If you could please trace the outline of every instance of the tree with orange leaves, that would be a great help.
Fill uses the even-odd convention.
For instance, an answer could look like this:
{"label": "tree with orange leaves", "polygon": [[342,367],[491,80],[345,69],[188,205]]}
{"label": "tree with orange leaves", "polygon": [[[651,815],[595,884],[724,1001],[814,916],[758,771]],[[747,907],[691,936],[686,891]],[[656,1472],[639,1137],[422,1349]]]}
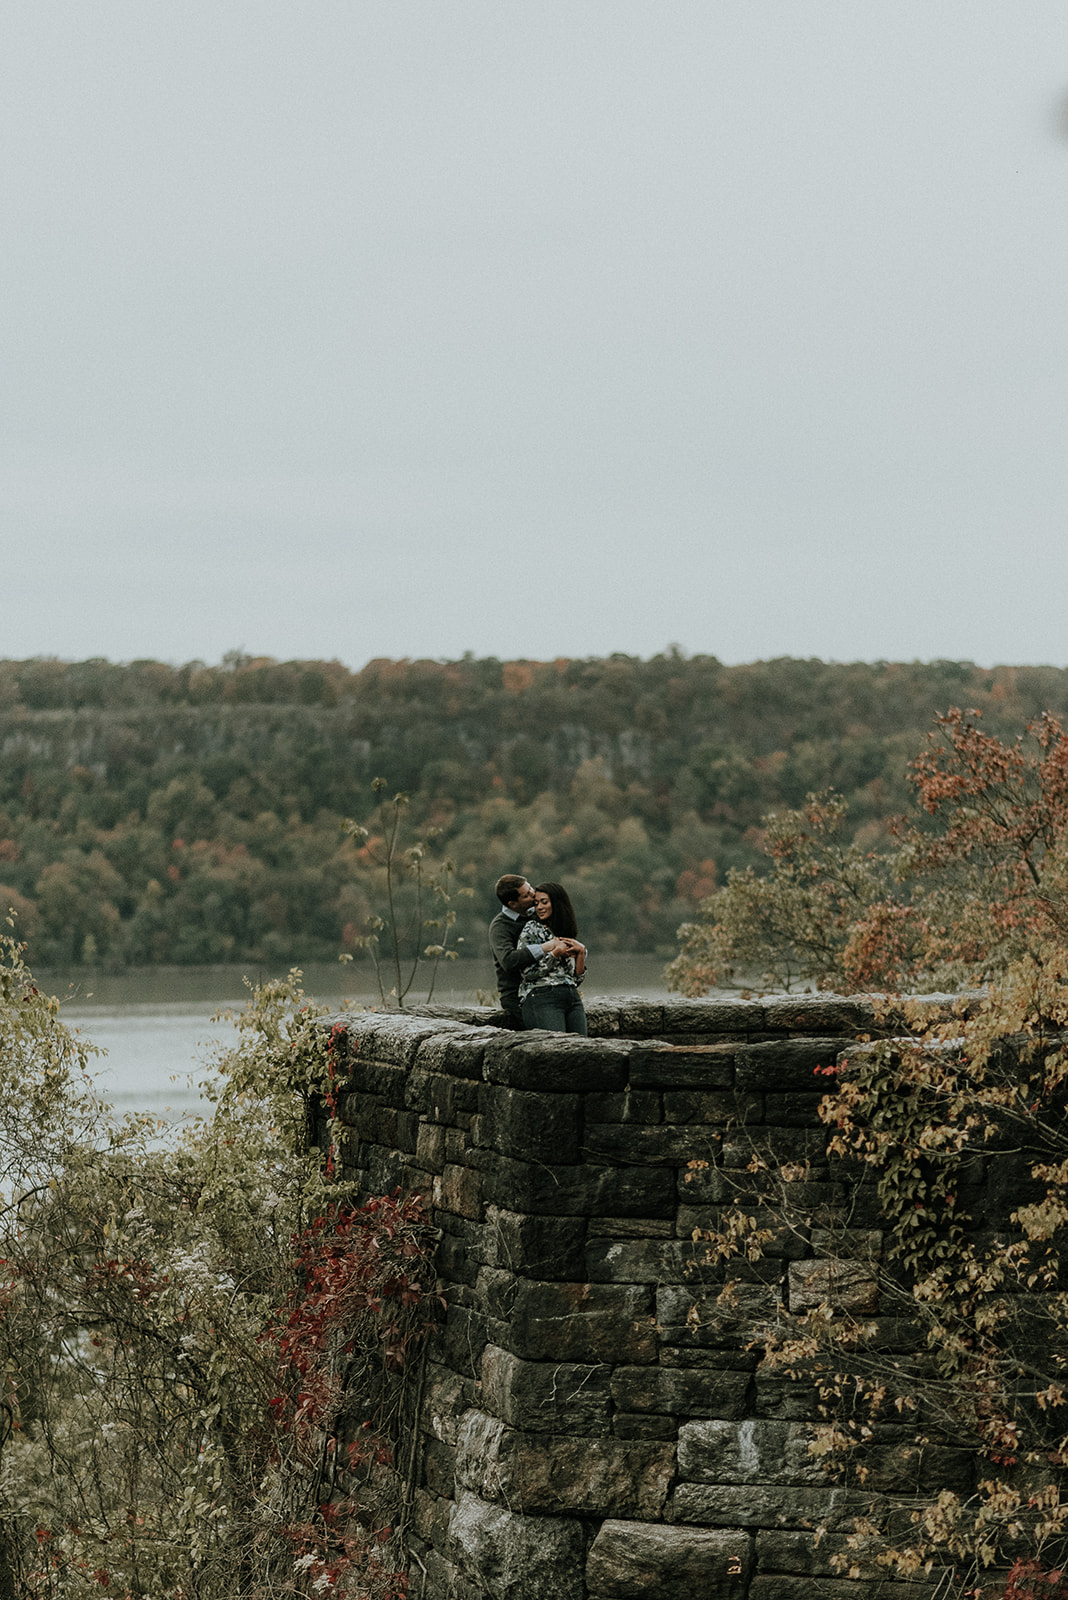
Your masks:
{"label": "tree with orange leaves", "polygon": [[[685,929],[674,984],[699,993],[732,958],[750,962],[768,938],[766,970],[841,988],[917,992],[941,983],[963,991],[956,999],[888,1001],[875,1007],[885,1037],[820,1068],[828,1088],[819,1112],[830,1133],[826,1154],[874,1186],[876,1202],[870,1233],[846,1227],[825,1251],[867,1274],[882,1316],[914,1329],[905,1348],[881,1346],[878,1322],[830,1301],[760,1332],[764,1363],[818,1389],[824,1421],[809,1447],[841,1484],[875,1497],[898,1484],[886,1470],[889,1449],[901,1463],[937,1458],[956,1463],[956,1481],[916,1478],[906,1517],[858,1522],[840,1557],[843,1577],[866,1555],[898,1580],[923,1579],[954,1600],[1056,1600],[1067,1593],[1068,1547],[1068,735],[1056,717],[1043,714],[1008,744],[983,732],[977,714],[954,709],[939,717],[926,749],[909,767],[917,812],[898,821],[882,855],[842,842],[844,807],[834,796],[813,796],[802,810],[768,819],[768,876],[736,875],[702,906],[706,921]],[[725,1260],[745,1241],[747,1272],[764,1239],[807,1238],[824,1222],[794,1164],[757,1147],[748,1171],[759,1175],[759,1192],[720,1212],[708,1243]]]}
{"label": "tree with orange leaves", "polygon": [[671,987],[696,995],[740,973],[783,988],[800,981],[838,990],[958,987],[992,979],[1023,957],[1051,956],[1068,943],[1068,736],[1057,717],[1045,712],[1009,745],[980,729],[978,713],[951,709],[938,718],[927,748],[908,768],[917,803],[915,816],[895,819],[886,848],[878,852],[845,841],[845,801],[829,792],[809,796],[803,808],[765,818],[766,849],[772,864],[767,875],[733,871],[724,886],[700,905],[702,920],[680,928],[681,954],[668,970]]}

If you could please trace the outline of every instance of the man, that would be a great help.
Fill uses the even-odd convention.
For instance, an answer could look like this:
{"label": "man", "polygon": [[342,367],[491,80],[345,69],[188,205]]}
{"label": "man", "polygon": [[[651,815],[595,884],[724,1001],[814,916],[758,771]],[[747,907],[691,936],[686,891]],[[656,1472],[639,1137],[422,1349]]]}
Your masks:
{"label": "man", "polygon": [[534,903],[534,888],[522,875],[506,874],[496,882],[495,891],[502,908],[489,924],[489,942],[494,961],[501,1006],[516,1029],[523,1029],[523,1024],[518,994],[522,970],[544,955],[566,954],[569,941],[551,938],[539,945],[518,945],[520,934]]}

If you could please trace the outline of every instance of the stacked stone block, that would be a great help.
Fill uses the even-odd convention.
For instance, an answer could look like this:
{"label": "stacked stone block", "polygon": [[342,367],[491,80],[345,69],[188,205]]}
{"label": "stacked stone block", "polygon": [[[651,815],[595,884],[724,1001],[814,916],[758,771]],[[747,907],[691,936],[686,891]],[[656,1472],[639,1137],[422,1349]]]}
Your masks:
{"label": "stacked stone block", "polygon": [[[411,1535],[413,1595],[438,1600],[622,1600],[687,1593],[724,1600],[859,1600],[930,1593],[924,1585],[891,1583],[873,1548],[850,1552],[848,1573],[834,1565],[855,1522],[873,1503],[830,1482],[808,1448],[818,1414],[813,1392],[765,1366],[754,1331],[829,1298],[867,1315],[879,1314],[873,1265],[881,1253],[880,1219],[862,1185],[829,1162],[817,1107],[824,1085],[816,1070],[876,1027],[867,1002],[816,997],[759,1002],[611,1002],[591,1007],[591,1038],[510,1031],[484,1008],[409,1015],[347,1014],[349,1079],[339,1102],[347,1170],[367,1192],[416,1191],[433,1206],[447,1311],[427,1374]],[[730,1296],[699,1235],[748,1189],[754,1159],[770,1155],[795,1167],[795,1194],[805,1198],[812,1227],[773,1234],[761,1259],[743,1266]],[[952,1482],[949,1458],[910,1465],[888,1451],[886,1490]],[[885,1339],[909,1336],[888,1318]],[[755,1225],[773,1221],[752,1204]]]}

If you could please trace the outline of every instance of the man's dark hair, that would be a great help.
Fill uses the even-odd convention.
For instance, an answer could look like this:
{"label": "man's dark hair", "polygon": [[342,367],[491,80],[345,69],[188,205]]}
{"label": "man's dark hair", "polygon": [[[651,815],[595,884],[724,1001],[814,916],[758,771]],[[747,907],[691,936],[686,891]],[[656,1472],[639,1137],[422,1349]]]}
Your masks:
{"label": "man's dark hair", "polygon": [[506,906],[517,898],[527,880],[523,875],[507,874],[499,878],[495,886],[495,893],[500,902]]}

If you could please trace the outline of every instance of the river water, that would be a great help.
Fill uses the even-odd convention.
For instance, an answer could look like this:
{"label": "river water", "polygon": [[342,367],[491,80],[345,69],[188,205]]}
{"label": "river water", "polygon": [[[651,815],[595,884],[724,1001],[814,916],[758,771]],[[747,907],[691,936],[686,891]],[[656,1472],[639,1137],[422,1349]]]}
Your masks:
{"label": "river water", "polygon": [[[218,1050],[237,1041],[234,1025],[218,1012],[243,1009],[249,993],[244,980],[262,982],[276,973],[237,967],[135,969],[115,974],[41,972],[35,975],[40,986],[63,999],[62,1020],[106,1053],[95,1060],[98,1089],[118,1112],[148,1112],[171,1124],[202,1110],[198,1086]],[[587,996],[638,995],[651,999],[667,997],[661,958],[627,955],[600,956],[586,991]],[[309,997],[338,1009],[343,999],[374,1006],[381,1000],[368,967],[309,964],[304,970],[304,986]],[[485,961],[449,963],[433,994],[434,1003],[470,1004],[485,996],[479,993],[490,980]],[[425,987],[408,995],[409,1004],[420,1004],[426,997]]]}

